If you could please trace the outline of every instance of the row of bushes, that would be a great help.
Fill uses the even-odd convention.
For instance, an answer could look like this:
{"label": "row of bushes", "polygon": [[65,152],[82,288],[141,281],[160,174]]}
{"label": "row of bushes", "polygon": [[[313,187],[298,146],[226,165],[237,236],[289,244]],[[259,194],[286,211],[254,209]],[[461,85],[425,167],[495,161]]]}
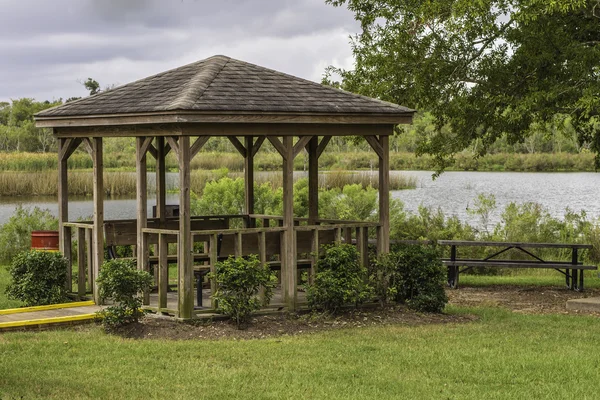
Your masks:
{"label": "row of bushes", "polygon": [[[442,312],[447,300],[444,290],[444,269],[436,249],[418,246],[401,247],[372,262],[368,268],[360,265],[356,246],[341,244],[323,247],[323,254],[317,265],[317,271],[313,279],[304,278],[308,303],[313,310],[334,313],[346,306],[358,306],[377,297],[382,306],[392,303],[401,303],[419,311]],[[277,280],[270,268],[259,261],[257,256],[231,258],[217,264],[214,273],[209,274],[209,279],[216,279],[217,289],[213,295],[220,312],[229,316],[239,328],[247,324],[252,313],[269,304]],[[59,253],[32,250],[20,253],[13,260],[9,269],[13,281],[5,290],[9,298],[20,300],[27,306],[33,306],[59,303],[68,301],[64,283],[66,278],[67,260]],[[101,312],[105,328],[109,331],[123,324],[137,321],[142,314],[140,294],[150,288],[153,280],[151,274],[136,269],[134,260],[109,260],[103,264],[97,281],[101,299],[112,299],[113,304]]]}
{"label": "row of bushes", "polygon": [[[445,269],[442,265],[440,255],[435,248],[422,246],[398,246],[390,253],[372,261],[367,268],[360,265],[358,252],[355,246],[344,244],[323,246],[323,253],[318,262],[314,279],[309,280],[307,272],[303,277],[309,307],[314,311],[334,313],[347,306],[357,306],[377,298],[382,306],[393,304],[405,304],[410,308],[420,311],[431,312],[442,312],[447,302],[445,291]],[[215,273],[208,276],[216,279],[218,289],[213,296],[217,301],[219,311],[231,317],[239,328],[247,324],[253,312],[268,304],[271,298],[276,281],[275,276],[268,266],[262,265],[257,258],[252,256],[246,259],[231,257],[227,260],[217,264]]]}
{"label": "row of bushes", "polygon": [[[594,171],[594,154],[590,152],[574,153],[561,152],[555,153],[495,153],[476,158],[469,152],[456,154],[454,162],[448,170],[492,171]],[[336,152],[324,151],[319,160],[320,169],[364,170],[378,168],[378,159],[375,153],[370,151]],[[55,153],[0,153],[0,171],[44,171],[57,169],[57,158]],[[244,160],[238,153],[202,152],[190,162],[192,170],[210,170],[225,168],[234,171],[241,171],[244,167]],[[394,170],[436,170],[435,160],[429,156],[417,156],[410,152],[390,152],[390,168]],[[116,170],[135,170],[135,158],[128,153],[109,152],[104,155],[104,168]],[[259,152],[255,159],[255,166],[258,170],[267,171],[282,170],[281,156],[275,152]],[[84,153],[75,153],[69,158],[68,165],[69,169],[91,169],[93,165],[90,157]],[[299,170],[306,170],[308,165],[308,156],[302,152],[294,161],[294,169]],[[174,156],[168,155],[166,162],[167,168],[174,171],[178,169],[178,163]],[[148,157],[148,166],[152,171],[155,166],[154,158]]]}

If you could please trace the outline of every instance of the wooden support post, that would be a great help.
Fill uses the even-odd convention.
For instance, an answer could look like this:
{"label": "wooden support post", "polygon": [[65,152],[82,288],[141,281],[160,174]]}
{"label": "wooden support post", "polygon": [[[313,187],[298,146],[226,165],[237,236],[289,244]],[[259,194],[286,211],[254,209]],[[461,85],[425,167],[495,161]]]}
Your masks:
{"label": "wooden support post", "polygon": [[[252,150],[253,148],[253,136],[245,136],[245,145],[246,151],[244,167],[245,197],[245,214],[254,214],[254,155]],[[247,225],[248,228],[255,228],[255,219],[249,218]]]}
{"label": "wooden support post", "polygon": [[66,288],[70,293],[72,290],[72,268],[73,264],[72,255],[72,227],[63,227],[64,238],[63,251],[64,251],[63,255],[67,260]]}
{"label": "wooden support post", "polygon": [[[137,269],[149,272],[148,255],[148,247],[147,236],[143,234],[142,230],[147,227],[147,162],[146,151],[144,147],[147,141],[145,137],[136,137],[136,173],[137,225],[137,242],[136,246],[137,254]],[[143,305],[149,305],[149,293],[147,290],[143,296]]]}
{"label": "wooden support post", "polygon": [[379,141],[382,151],[379,157],[379,217],[380,229],[378,230],[377,245],[377,254],[389,253],[390,243],[389,202],[389,136],[380,135]]}
{"label": "wooden support post", "polygon": [[100,299],[98,287],[96,281],[101,267],[104,261],[104,237],[103,233],[104,217],[104,199],[103,170],[103,145],[101,137],[95,137],[89,142],[92,146],[93,170],[93,201],[94,205],[93,218],[94,225],[93,230],[93,250],[94,254],[93,271],[93,290],[95,303],[100,305]]}
{"label": "wooden support post", "polygon": [[87,246],[87,255],[86,259],[87,263],[87,289],[93,294],[94,286],[93,288],[93,283],[95,280],[93,273],[93,260],[94,256],[93,245],[93,229],[86,229],[85,237]]}
{"label": "wooden support post", "polygon": [[319,230],[314,229],[310,231],[312,236],[311,249],[311,266],[309,279],[309,283],[312,284],[314,283],[314,278],[317,271],[317,265],[319,258],[320,247],[319,240]]}
{"label": "wooden support post", "polygon": [[344,242],[347,244],[352,244],[352,228],[345,228],[344,231]]}
{"label": "wooden support post", "polygon": [[318,193],[319,185],[318,178],[319,180],[318,172],[318,156],[317,149],[319,144],[318,140],[318,136],[313,136],[307,145],[308,155],[308,225],[314,225],[318,219],[319,208],[318,207]]}
{"label": "wooden support post", "polygon": [[179,280],[178,293],[178,318],[185,319],[191,319],[194,307],[193,278],[193,266],[191,225],[190,204],[190,136],[182,136],[179,140],[179,154],[180,200],[179,233],[178,250],[178,276]]}
{"label": "wooden support post", "polygon": [[[259,232],[258,233],[258,252],[259,258],[261,265],[265,265],[267,261],[266,246],[266,233],[263,231]],[[262,286],[259,292],[259,297],[261,301],[261,304],[264,300],[265,296],[264,286],[263,288]]]}
{"label": "wooden support post", "polygon": [[359,254],[359,261],[362,267],[368,267],[368,227],[360,227],[356,229],[356,244]]}
{"label": "wooden support post", "polygon": [[336,244],[340,244],[341,243],[342,235],[342,229],[340,228],[334,228],[334,241]]}
{"label": "wooden support post", "polygon": [[165,212],[166,208],[166,168],[165,159],[166,155],[165,146],[165,141],[164,137],[156,137],[156,147],[157,151],[156,162],[156,216],[161,222],[165,221],[166,216]]}
{"label": "wooden support post", "polygon": [[282,273],[282,283],[284,295],[284,301],[289,310],[292,311],[296,309],[297,289],[296,262],[296,244],[294,240],[293,190],[293,139],[290,135],[283,138],[283,205],[283,225],[285,229],[283,236]]}
{"label": "wooden support post", "polygon": [[210,267],[210,271],[214,276],[210,279],[211,301],[211,308],[216,309],[217,307],[217,303],[213,296],[216,292],[217,289],[216,280],[214,277],[215,272],[216,274],[216,264],[218,261],[218,252],[217,254],[218,246],[218,239],[217,234],[210,235],[209,249]]}
{"label": "wooden support post", "polygon": [[86,296],[86,250],[85,241],[86,239],[85,234],[86,228],[77,228],[77,236],[78,244],[77,242],[78,260],[78,298],[81,299]]}
{"label": "wooden support post", "polygon": [[168,283],[169,275],[168,266],[168,246],[167,235],[159,234],[158,239],[158,254],[159,258],[158,269],[158,305],[159,311],[167,308],[167,301]]}
{"label": "wooden support post", "polygon": [[[67,238],[67,234],[63,225],[66,222],[68,222],[68,191],[67,158],[62,156],[66,153],[69,144],[68,139],[60,138],[58,146],[58,153],[59,157],[58,164],[58,214],[59,236],[59,251],[66,257],[70,257],[70,249],[67,249],[67,240],[68,240],[70,246],[71,238]],[[70,269],[68,269],[66,279],[65,286],[68,292],[72,290],[72,282]]]}

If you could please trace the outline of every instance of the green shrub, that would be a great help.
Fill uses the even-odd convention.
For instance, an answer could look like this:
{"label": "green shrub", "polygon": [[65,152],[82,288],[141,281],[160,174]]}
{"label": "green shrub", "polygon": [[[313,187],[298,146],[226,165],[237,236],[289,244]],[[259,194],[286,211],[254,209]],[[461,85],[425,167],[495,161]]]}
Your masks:
{"label": "green shrub", "polygon": [[7,222],[0,227],[0,262],[8,262],[19,253],[30,249],[31,245],[31,232],[37,230],[56,230],[58,226],[58,220],[51,214],[49,210],[45,210],[35,207],[31,209],[18,205],[14,213]]}
{"label": "green shrub", "polygon": [[381,303],[391,300],[408,305],[409,307],[419,311],[434,312],[441,312],[448,300],[444,289],[446,282],[446,270],[442,264],[439,252],[436,248],[429,246],[405,245],[396,245],[391,253],[381,256],[375,264],[372,275]]}
{"label": "green shrub", "polygon": [[6,293],[9,298],[22,301],[27,306],[33,306],[60,303],[67,300],[67,293],[65,287],[66,274],[68,262],[60,253],[56,252],[37,251],[32,250],[19,253],[13,260],[9,268],[9,272],[12,278],[12,283],[7,286]]}
{"label": "green shrub", "polygon": [[368,283],[368,270],[359,264],[359,255],[356,247],[348,244],[337,245],[323,246],[324,253],[317,263],[317,271],[314,278],[314,282],[305,284],[309,306],[314,309],[335,313],[341,307],[347,305],[358,305],[370,299],[373,293],[373,289]]}
{"label": "green shrub", "polygon": [[100,298],[103,300],[111,298],[115,304],[100,312],[106,330],[110,331],[119,326],[133,322],[137,322],[142,314],[140,293],[149,289],[153,282],[153,278],[148,272],[137,269],[133,260],[121,260],[118,259],[107,261],[103,264],[97,280]]}
{"label": "green shrub", "polygon": [[[215,273],[208,274],[209,279],[216,279],[217,289],[213,295],[218,305],[218,311],[232,318],[239,330],[247,324],[252,313],[264,306],[268,305],[273,294],[273,289],[276,283],[276,277],[267,265],[262,265],[256,255],[252,255],[247,258],[230,256],[227,260],[215,264]],[[263,293],[262,300],[258,295],[262,287]]]}

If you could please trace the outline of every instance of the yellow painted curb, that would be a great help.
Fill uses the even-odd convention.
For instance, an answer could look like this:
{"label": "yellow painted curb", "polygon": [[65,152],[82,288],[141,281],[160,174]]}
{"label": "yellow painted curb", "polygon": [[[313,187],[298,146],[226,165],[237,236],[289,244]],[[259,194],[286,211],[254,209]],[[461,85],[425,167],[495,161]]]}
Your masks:
{"label": "yellow painted curb", "polygon": [[91,314],[84,314],[73,316],[56,317],[50,318],[8,322],[0,323],[0,329],[7,328],[13,328],[25,326],[38,325],[43,325],[59,323],[63,323],[74,322],[79,321],[92,320],[99,317],[95,312]]}
{"label": "yellow painted curb", "polygon": [[0,310],[0,315],[4,315],[29,312],[50,310],[76,307],[91,306],[95,305],[95,301],[83,301],[79,302],[55,304],[40,306],[27,307],[8,309]]}

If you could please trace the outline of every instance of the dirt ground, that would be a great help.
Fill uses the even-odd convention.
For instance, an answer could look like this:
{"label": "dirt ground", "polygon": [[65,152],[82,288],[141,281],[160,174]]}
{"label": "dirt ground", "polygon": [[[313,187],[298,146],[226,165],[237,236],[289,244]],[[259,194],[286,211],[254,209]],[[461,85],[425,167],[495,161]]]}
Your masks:
{"label": "dirt ground", "polygon": [[[238,330],[230,321],[219,321],[207,320],[190,323],[176,322],[168,318],[160,318],[149,316],[139,323],[126,326],[115,332],[119,336],[136,339],[170,339],[175,340],[198,339],[255,339],[275,337],[285,335],[295,335],[353,327],[363,327],[389,324],[411,326],[430,324],[463,323],[475,320],[477,316],[419,313],[412,311],[403,306],[396,306],[383,309],[379,307],[348,311],[334,317],[310,314],[278,314],[255,316],[246,329]],[[577,314],[582,312],[567,311],[565,305],[567,300],[582,297],[600,296],[600,289],[591,289],[581,293],[554,287],[503,286],[463,287],[457,290],[448,290],[449,304],[468,307],[475,306],[504,307],[516,312],[537,314],[544,313]]]}
{"label": "dirt ground", "polygon": [[600,297],[600,289],[587,289],[582,292],[571,291],[565,288],[536,286],[532,287],[501,285],[496,286],[474,287],[464,287],[454,290],[447,290],[450,304],[467,307],[480,306],[503,307],[519,313],[542,314],[552,313],[559,314],[579,314],[584,312],[568,311],[566,307],[567,300],[588,297]]}
{"label": "dirt ground", "polygon": [[402,306],[383,308],[378,307],[366,309],[348,311],[335,316],[329,316],[309,314],[277,314],[256,316],[245,329],[238,330],[236,326],[228,321],[213,321],[207,320],[190,323],[176,322],[170,319],[149,316],[139,323],[126,326],[115,333],[125,338],[146,339],[173,339],[177,340],[190,339],[256,339],[274,337],[285,335],[296,335],[337,329],[387,325],[392,324],[410,326],[429,324],[460,323],[475,320],[474,316],[421,313],[414,312]]}

